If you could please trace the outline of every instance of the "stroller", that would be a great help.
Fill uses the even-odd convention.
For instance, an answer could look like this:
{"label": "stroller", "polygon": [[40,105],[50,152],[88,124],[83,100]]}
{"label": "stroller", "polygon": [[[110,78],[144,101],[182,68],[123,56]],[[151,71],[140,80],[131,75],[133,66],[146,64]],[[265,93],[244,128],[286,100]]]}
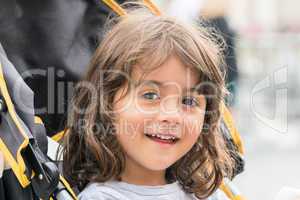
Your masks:
{"label": "stroller", "polygon": [[[35,116],[37,109],[44,101],[43,97],[44,91],[39,84],[31,79],[26,84],[22,77],[29,66],[30,69],[39,64],[38,59],[39,55],[37,49],[33,49],[33,54],[26,52],[21,47],[23,54],[10,48],[12,46],[9,40],[5,40],[5,30],[0,27],[0,40],[3,44],[4,48],[0,47],[0,111],[1,115],[0,124],[0,149],[9,168],[5,169],[0,180],[0,199],[30,200],[33,199],[76,199],[76,194],[61,174],[59,169],[55,162],[54,158],[49,153],[54,147],[55,142],[60,140],[64,132],[58,132],[62,129],[57,124],[62,120],[63,116],[62,112],[58,112],[53,114],[44,113],[40,114],[41,118]],[[221,129],[238,167],[236,166],[235,175],[242,173],[244,164],[243,157],[244,150],[240,137],[233,123],[231,115],[225,105],[222,109],[223,116]],[[101,29],[101,19],[107,16],[110,8],[119,15],[125,14],[118,3],[122,3],[123,1],[118,2],[105,0],[101,3],[86,0],[86,11],[92,15],[96,15],[97,22],[88,18],[91,16],[84,16],[89,26],[98,27],[93,29],[94,33],[99,32],[99,26]],[[87,35],[79,44],[73,44],[70,53],[72,58],[82,55],[82,52],[76,55],[76,49],[83,49],[85,57],[80,58],[87,62],[83,64],[79,62],[82,67],[88,62],[93,50],[98,42],[92,33]],[[55,70],[62,68],[67,72],[64,81],[78,80],[82,69],[75,66],[73,69],[69,66],[74,63],[69,63],[65,60],[62,61],[57,58],[53,59],[46,56],[44,62],[55,60],[57,63],[49,63],[49,65],[53,64]],[[241,195],[235,190],[229,180],[225,180],[221,187],[230,199],[235,200],[242,199]],[[26,10],[38,9],[38,2],[24,3],[20,2],[19,6],[24,6],[24,16],[26,16]],[[61,0],[54,0],[43,5],[50,9],[53,6],[64,6]],[[143,1],[155,14],[159,14],[159,10],[154,5],[151,1]],[[67,106],[68,98],[64,97],[62,101],[63,106]],[[56,50],[55,45],[52,49],[44,47],[48,50]],[[41,28],[40,30],[45,31],[50,30]],[[33,88],[34,92],[30,89]]]}

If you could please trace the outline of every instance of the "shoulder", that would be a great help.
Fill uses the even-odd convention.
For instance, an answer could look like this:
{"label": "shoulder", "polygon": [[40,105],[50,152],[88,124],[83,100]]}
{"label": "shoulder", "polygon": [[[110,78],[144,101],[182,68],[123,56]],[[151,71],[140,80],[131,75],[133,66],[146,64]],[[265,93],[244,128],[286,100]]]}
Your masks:
{"label": "shoulder", "polygon": [[105,185],[106,184],[100,183],[91,183],[79,194],[78,199],[81,200],[118,200],[122,199],[123,200],[127,200],[127,198],[116,190],[115,189]]}

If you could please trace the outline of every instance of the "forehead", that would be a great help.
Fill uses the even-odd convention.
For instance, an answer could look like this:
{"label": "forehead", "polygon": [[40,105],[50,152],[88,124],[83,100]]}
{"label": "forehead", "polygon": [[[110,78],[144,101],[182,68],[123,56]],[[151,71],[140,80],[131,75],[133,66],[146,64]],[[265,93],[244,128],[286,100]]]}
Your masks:
{"label": "forehead", "polygon": [[187,89],[196,86],[199,82],[199,74],[198,70],[185,66],[176,56],[172,56],[166,60],[163,64],[150,70],[146,70],[147,67],[143,66],[136,66],[133,71],[132,78],[134,82],[138,84],[143,83],[157,83],[161,86],[168,87],[174,86]]}

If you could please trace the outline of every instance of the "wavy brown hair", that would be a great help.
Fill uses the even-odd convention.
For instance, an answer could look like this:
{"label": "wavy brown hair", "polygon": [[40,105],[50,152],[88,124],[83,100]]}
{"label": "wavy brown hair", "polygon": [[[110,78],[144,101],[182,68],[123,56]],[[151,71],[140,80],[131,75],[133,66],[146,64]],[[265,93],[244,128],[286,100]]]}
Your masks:
{"label": "wavy brown hair", "polygon": [[104,38],[94,54],[86,78],[76,86],[68,121],[67,131],[63,143],[63,172],[72,185],[78,186],[81,190],[90,182],[103,182],[119,178],[125,166],[125,157],[121,147],[114,133],[112,103],[117,91],[125,85],[130,85],[129,78],[135,65],[145,66],[145,72],[160,65],[173,55],[177,56],[185,66],[194,68],[199,71],[200,83],[204,83],[199,88],[199,92],[205,95],[207,102],[203,129],[196,143],[187,154],[167,169],[166,178],[169,182],[178,181],[187,193],[193,193],[199,198],[205,198],[214,192],[220,185],[224,176],[230,176],[233,166],[219,129],[220,115],[220,107],[226,91],[224,84],[224,75],[220,69],[223,64],[221,50],[206,29],[201,26],[188,25],[168,16],[155,16],[146,9],[135,5],[131,10],[126,9],[129,14],[125,17],[113,18],[106,27],[108,31],[104,34]]}

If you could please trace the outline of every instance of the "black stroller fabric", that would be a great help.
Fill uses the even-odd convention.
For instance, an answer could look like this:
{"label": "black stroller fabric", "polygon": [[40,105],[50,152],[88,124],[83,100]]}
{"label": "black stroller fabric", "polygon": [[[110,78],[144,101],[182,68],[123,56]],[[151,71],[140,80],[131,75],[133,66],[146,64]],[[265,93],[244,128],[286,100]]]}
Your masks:
{"label": "black stroller fabric", "polygon": [[[69,101],[74,83],[80,79],[86,68],[93,52],[101,39],[101,30],[106,19],[111,10],[105,4],[100,1],[86,0],[47,0],[43,1],[31,0],[26,1],[16,0],[0,0],[0,40],[6,52],[9,59],[15,66],[28,85],[35,92],[34,106],[37,115],[41,116],[47,130],[47,134],[50,136],[63,129],[64,124],[63,120],[66,114]],[[116,1],[121,4],[124,0]]]}
{"label": "black stroller fabric", "polygon": [[[110,11],[101,1],[83,0],[76,0],[72,1],[62,0],[55,0],[37,1],[35,0],[23,1],[0,0],[0,42],[3,46],[4,50],[0,49],[2,57],[7,56],[11,63],[6,60],[1,62],[8,62],[9,67],[6,69],[16,69],[35,94],[34,101],[26,96],[23,98],[29,102],[34,103],[35,114],[40,115],[47,129],[47,135],[51,136],[61,130],[64,124],[63,121],[67,108],[67,103],[71,94],[71,89],[67,90],[68,86],[74,84],[83,74],[92,54],[101,38],[101,29]],[[0,181],[0,199],[27,200],[31,200],[36,198],[30,185],[25,188],[21,187],[11,168],[4,171]],[[26,113],[19,112],[20,117],[29,128],[34,137],[44,153],[46,154],[47,150],[47,141],[46,134],[33,124],[33,119],[27,120]],[[16,151],[23,139],[12,135],[12,138],[16,138],[18,142],[8,142],[12,149]],[[58,89],[59,84],[63,86],[64,90]]]}

